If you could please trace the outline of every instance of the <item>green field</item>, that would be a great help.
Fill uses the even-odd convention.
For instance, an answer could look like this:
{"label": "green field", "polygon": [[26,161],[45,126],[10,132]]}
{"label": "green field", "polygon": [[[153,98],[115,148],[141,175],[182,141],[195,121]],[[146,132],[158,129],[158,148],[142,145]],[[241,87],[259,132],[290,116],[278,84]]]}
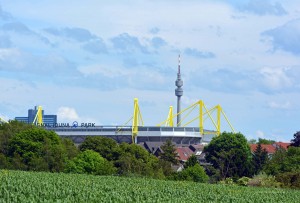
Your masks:
{"label": "green field", "polygon": [[300,190],[293,190],[245,187],[222,185],[201,184],[190,182],[181,182],[167,181],[139,178],[114,177],[110,176],[98,176],[86,175],[33,172],[10,171],[2,170],[0,173],[0,202],[207,202],[265,202],[299,202]]}

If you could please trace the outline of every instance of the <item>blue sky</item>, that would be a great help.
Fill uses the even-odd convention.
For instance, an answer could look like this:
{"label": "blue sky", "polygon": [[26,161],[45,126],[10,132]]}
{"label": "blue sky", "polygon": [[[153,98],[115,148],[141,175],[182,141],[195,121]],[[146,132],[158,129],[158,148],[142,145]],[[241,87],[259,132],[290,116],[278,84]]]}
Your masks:
{"label": "blue sky", "polygon": [[[176,106],[176,98],[174,94],[177,66],[177,56],[181,53],[181,64],[184,86],[183,107],[187,107],[197,100],[203,100],[209,108],[220,103],[236,130],[242,132],[248,139],[260,137],[280,141],[289,141],[295,132],[299,131],[300,89],[299,79],[300,75],[300,2],[295,0],[284,1],[232,0],[201,1],[165,0],[112,1],[108,2],[93,0],[80,1],[54,0],[29,0],[25,1],[11,0],[3,0],[0,4],[0,116],[9,119],[27,114],[27,110],[35,105],[42,105],[47,114],[58,114],[60,122],[70,122],[76,120],[80,122],[94,122],[99,125],[123,125],[133,113],[133,98],[138,97],[145,125],[155,125],[166,119],[170,105]],[[229,130],[225,122],[221,130]]]}

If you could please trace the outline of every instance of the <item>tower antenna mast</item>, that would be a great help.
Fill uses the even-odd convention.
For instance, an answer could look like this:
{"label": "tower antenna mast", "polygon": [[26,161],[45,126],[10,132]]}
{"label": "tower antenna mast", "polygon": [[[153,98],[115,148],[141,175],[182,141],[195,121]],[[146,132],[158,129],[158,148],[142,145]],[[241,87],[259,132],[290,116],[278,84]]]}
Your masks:
{"label": "tower antenna mast", "polygon": [[181,110],[181,96],[183,95],[183,91],[182,87],[183,85],[183,81],[181,80],[180,65],[180,55],[179,53],[178,60],[178,66],[177,81],[176,79],[175,84],[177,88],[175,90],[175,94],[177,97],[177,127],[180,127],[181,115],[179,114]]}

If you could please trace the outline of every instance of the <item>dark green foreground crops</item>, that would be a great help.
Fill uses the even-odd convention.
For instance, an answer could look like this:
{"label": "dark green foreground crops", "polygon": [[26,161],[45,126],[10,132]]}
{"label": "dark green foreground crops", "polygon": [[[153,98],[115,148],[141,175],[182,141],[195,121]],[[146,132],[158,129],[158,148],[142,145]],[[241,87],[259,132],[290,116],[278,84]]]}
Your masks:
{"label": "dark green foreground crops", "polygon": [[37,172],[5,171],[0,171],[0,202],[94,202],[206,202],[264,202],[299,202],[300,195],[300,191],[294,190],[244,187],[220,185],[200,184],[189,182],[180,182],[166,181],[138,178],[131,178],[103,176],[43,173]]}

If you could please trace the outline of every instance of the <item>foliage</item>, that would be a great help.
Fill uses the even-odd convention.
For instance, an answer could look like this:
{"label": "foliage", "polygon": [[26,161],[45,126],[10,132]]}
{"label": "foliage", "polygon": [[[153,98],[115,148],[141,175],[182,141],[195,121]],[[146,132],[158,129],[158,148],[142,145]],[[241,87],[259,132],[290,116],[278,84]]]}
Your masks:
{"label": "foliage", "polygon": [[250,148],[245,137],[240,133],[230,133],[224,132],[219,136],[213,138],[209,145],[205,147],[204,151],[206,154],[206,160],[213,165],[213,167],[219,171],[220,176],[223,180],[228,177],[238,178],[248,174],[250,165],[251,155]]}
{"label": "foliage", "polygon": [[296,188],[300,189],[300,171],[295,171],[297,172],[288,172],[279,174],[276,176],[276,180],[279,182],[283,184],[283,186],[292,188]]}
{"label": "foliage", "polygon": [[178,155],[176,151],[176,146],[172,143],[170,139],[168,139],[161,147],[162,151],[163,151],[160,155],[160,159],[164,160],[165,161],[169,162],[175,165],[179,163],[178,158],[177,160]]}
{"label": "foliage", "polygon": [[114,140],[110,138],[97,136],[92,136],[94,137],[87,137],[83,143],[79,146],[79,149],[82,151],[89,149],[99,153],[101,156],[109,161],[116,160],[119,158],[120,154],[117,142]]}
{"label": "foliage", "polygon": [[237,183],[237,185],[243,186],[247,186],[249,182],[251,179],[252,178],[247,177],[243,177],[239,179],[238,179],[236,183]]}
{"label": "foliage", "polygon": [[278,148],[271,158],[266,164],[264,168],[264,171],[268,174],[273,175],[277,175],[281,173],[289,172],[300,171],[300,148],[298,147],[289,147],[288,150],[282,149],[283,148]]}
{"label": "foliage", "polygon": [[220,170],[219,170],[215,168],[211,165],[207,165],[205,166],[204,166],[206,174],[209,176],[209,183],[218,183],[221,179]]}
{"label": "foliage", "polygon": [[169,162],[161,159],[159,159],[159,167],[161,167],[161,169],[164,175],[164,176],[168,177],[169,175],[171,180],[172,179],[171,175],[172,176],[174,172],[174,170],[172,168],[172,163]]}
{"label": "foliage", "polygon": [[198,182],[204,183],[208,182],[209,178],[205,172],[203,168],[203,167],[198,164],[189,167],[180,172],[177,173],[177,178],[176,176],[175,180],[184,180]]}
{"label": "foliage", "polygon": [[0,153],[0,169],[5,169],[10,168],[10,164],[8,159],[4,154]]}
{"label": "foliage", "polygon": [[118,170],[118,174],[125,175],[130,175],[134,174],[137,175],[153,177],[158,178],[164,178],[163,171],[159,163],[158,158],[154,156],[147,151],[139,145],[124,143],[118,145],[115,140],[108,138],[104,137],[100,137],[88,137],[79,147],[81,151],[89,149],[99,153],[100,155],[108,160],[113,162],[115,166]]}
{"label": "foliage", "polygon": [[98,153],[91,150],[85,150],[85,151],[78,154],[77,156],[67,163],[66,167],[65,172],[72,173],[78,173],[82,174],[84,173],[88,174],[101,175],[110,175],[115,173],[116,171],[112,164],[105,159]]}
{"label": "foliage", "polygon": [[22,131],[29,129],[35,128],[34,126],[30,125],[20,122],[12,120],[13,121],[9,121],[9,123],[2,123],[0,126],[0,153],[7,155],[8,153],[8,148],[10,139],[16,134]]}
{"label": "foliage", "polygon": [[40,128],[31,128],[20,132],[15,135],[10,139],[8,155],[14,159],[12,161],[14,168],[19,169],[34,170],[53,171],[62,171],[64,167],[66,156],[63,146],[60,139],[57,134],[52,131],[48,131],[44,129]]}
{"label": "foliage", "polygon": [[274,140],[270,140],[261,138],[259,138],[257,144],[272,144],[276,142]]}
{"label": "foliage", "polygon": [[232,185],[234,185],[235,184],[233,179],[230,177],[227,178],[218,182],[221,184]]}
{"label": "foliage", "polygon": [[262,172],[263,167],[266,163],[268,160],[268,152],[264,149],[262,148],[261,144],[258,144],[254,152],[252,160],[254,170],[253,173],[256,174],[258,174],[261,170]]}
{"label": "foliage", "polygon": [[252,144],[256,144],[257,143],[256,139],[251,139],[247,141],[249,142],[247,143]]}
{"label": "foliage", "polygon": [[65,150],[66,155],[69,160],[75,157],[79,152],[78,148],[77,148],[72,140],[68,138],[62,138],[61,140]]}
{"label": "foliage", "polygon": [[193,153],[188,159],[184,166],[186,168],[193,166],[196,166],[194,165],[198,164],[198,162],[197,158]]}
{"label": "foliage", "polygon": [[62,202],[66,203],[73,202],[152,202],[221,202],[227,203],[228,202],[236,203],[245,202],[251,203],[262,202],[286,202],[293,203],[299,202],[299,191],[284,189],[277,189],[233,186],[229,185],[216,185],[178,181],[166,181],[142,178],[132,178],[108,176],[98,176],[79,174],[48,173],[40,172],[33,172],[11,171],[5,172],[0,171],[0,177],[2,176],[0,184],[0,202]]}
{"label": "foliage", "polygon": [[298,147],[300,147],[300,131],[296,132],[294,135],[294,139],[291,140],[291,146]]}
{"label": "foliage", "polygon": [[118,169],[119,170],[119,174],[125,175],[132,174],[137,174],[145,176],[154,177],[160,177],[161,179],[162,174],[162,170],[160,170],[159,162],[158,158],[151,154],[139,145],[124,143],[123,143],[119,145],[120,149],[120,154],[119,159],[115,161],[115,165]]}
{"label": "foliage", "polygon": [[281,186],[281,184],[280,183],[276,181],[275,176],[264,174],[266,173],[261,173],[257,175],[256,175],[251,179],[249,180],[248,185],[248,186],[265,187],[275,187],[277,188]]}

